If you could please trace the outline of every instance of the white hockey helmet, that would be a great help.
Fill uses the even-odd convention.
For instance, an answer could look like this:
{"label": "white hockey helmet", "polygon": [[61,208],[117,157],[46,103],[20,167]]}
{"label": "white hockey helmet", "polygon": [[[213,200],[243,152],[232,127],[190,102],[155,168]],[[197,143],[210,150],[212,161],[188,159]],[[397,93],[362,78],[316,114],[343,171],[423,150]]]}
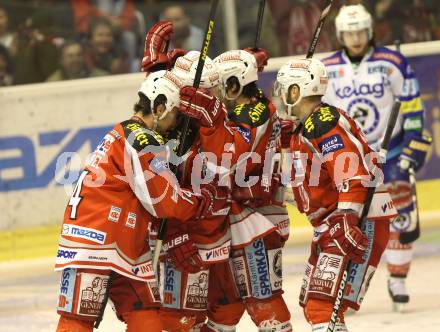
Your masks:
{"label": "white hockey helmet", "polygon": [[338,14],[335,19],[335,23],[337,36],[338,40],[342,43],[342,32],[347,31],[357,31],[367,29],[368,33],[368,39],[371,40],[373,33],[372,22],[372,18],[369,12],[365,8],[362,4],[342,6]]}
{"label": "white hockey helmet", "polygon": [[[281,97],[282,101],[287,107],[287,115],[292,118],[292,107],[298,104],[303,97],[318,95],[324,95],[326,91],[328,80],[327,72],[324,64],[319,60],[312,58],[306,59],[294,59],[283,65],[278,72],[273,91],[273,97]],[[296,84],[300,90],[298,99],[292,104],[288,103],[288,95],[290,87]]]}
{"label": "white hockey helmet", "polygon": [[[165,118],[165,117],[174,107],[179,107],[180,99],[179,91],[183,84],[179,78],[170,71],[161,70],[150,74],[148,76],[142,83],[138,91],[138,95],[143,95],[149,99],[154,121],[154,131],[157,126],[157,122]],[[160,117],[157,117],[153,111],[154,109],[154,102],[159,95],[164,95],[166,99],[165,105],[166,109]]]}
{"label": "white hockey helmet", "polygon": [[[231,101],[241,94],[244,86],[250,83],[258,80],[258,71],[257,62],[253,54],[243,50],[232,50],[221,54],[214,59],[214,63],[217,65],[220,76],[220,81],[222,93],[225,98]],[[240,86],[236,97],[228,97],[226,93],[227,80],[232,77],[236,77]]]}
{"label": "white hockey helmet", "polygon": [[[185,86],[191,86],[193,85],[198,63],[200,55],[200,51],[190,51],[185,55],[178,58],[175,63],[172,72],[182,81]],[[219,74],[217,68],[212,59],[206,56],[200,83],[200,87],[209,89],[218,85],[219,83]]]}

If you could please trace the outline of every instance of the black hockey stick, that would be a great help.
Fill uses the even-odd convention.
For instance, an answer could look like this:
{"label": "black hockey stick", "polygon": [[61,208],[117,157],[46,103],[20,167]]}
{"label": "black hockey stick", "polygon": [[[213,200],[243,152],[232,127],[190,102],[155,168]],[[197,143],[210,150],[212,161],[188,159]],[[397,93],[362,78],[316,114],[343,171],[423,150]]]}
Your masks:
{"label": "black hockey stick", "polygon": [[398,39],[394,41],[394,44],[397,52],[401,53],[401,47],[400,49],[401,43],[400,39]]}
{"label": "black hockey stick", "polygon": [[413,205],[413,211],[410,215],[410,220],[415,220],[415,228],[410,230],[406,232],[400,232],[399,237],[399,242],[402,244],[408,244],[413,242],[420,237],[420,222],[419,215],[417,198],[416,183],[415,171],[413,167],[409,166],[408,168],[409,180],[411,188],[411,192]]}
{"label": "black hockey stick", "polygon": [[[344,294],[345,288],[352,265],[351,261],[348,261],[345,268],[340,282],[335,301],[331,317],[327,328],[327,332],[333,332],[338,318],[338,313],[341,307]],[[401,103],[397,100],[395,100],[390,116],[388,120],[387,127],[384,138],[381,145],[380,154],[381,159],[385,160],[387,152],[390,139],[396,123],[397,117],[398,117]],[[368,214],[376,188],[375,186],[370,186],[367,191],[367,195],[361,215],[358,227],[362,230],[362,229],[366,221],[366,218]]]}
{"label": "black hockey stick", "polygon": [[254,44],[254,50],[257,49],[258,49],[258,44],[260,40],[262,25],[264,13],[265,5],[266,0],[260,0],[259,7],[257,23],[256,30],[256,34]]}
{"label": "black hockey stick", "polygon": [[94,324],[94,328],[97,329],[98,329],[101,322],[103,318],[104,312],[108,301],[110,289],[111,289],[113,280],[115,276],[115,272],[113,271],[111,271],[109,277],[108,282],[107,280],[107,285],[103,300],[97,317]]}
{"label": "black hockey stick", "polygon": [[[204,38],[201,49],[194,80],[193,87],[198,88],[200,84],[203,69],[208,51],[209,47],[212,37],[215,21],[215,15],[218,5],[219,0],[212,0],[211,5],[208,22]],[[156,245],[153,258],[153,267],[156,268],[158,263],[166,228],[167,223],[167,219],[162,219],[160,223],[157,236]],[[185,140],[188,134],[190,119],[191,118],[185,117],[182,131],[181,140],[177,154],[180,158],[184,153]],[[175,169],[175,174],[177,174],[177,169]]]}
{"label": "black hockey stick", "polygon": [[[416,182],[415,173],[414,168],[408,163],[407,168],[408,170],[410,186],[411,186],[411,191],[413,206],[413,210],[410,214],[410,223],[415,219],[415,226],[413,230],[411,226],[409,230],[404,232],[400,232],[399,237],[399,242],[402,244],[408,244],[413,242],[417,240],[420,236],[420,223],[418,205],[417,199]],[[396,51],[401,52],[400,47],[401,43],[399,39],[394,42],[396,49]],[[402,160],[401,163],[405,161]]]}
{"label": "black hockey stick", "polygon": [[320,17],[318,22],[312,39],[307,53],[306,58],[312,58],[315,52],[316,47],[323,27],[325,21],[327,17],[330,12],[332,4],[333,4],[333,0],[330,0],[327,6],[323,9]]}

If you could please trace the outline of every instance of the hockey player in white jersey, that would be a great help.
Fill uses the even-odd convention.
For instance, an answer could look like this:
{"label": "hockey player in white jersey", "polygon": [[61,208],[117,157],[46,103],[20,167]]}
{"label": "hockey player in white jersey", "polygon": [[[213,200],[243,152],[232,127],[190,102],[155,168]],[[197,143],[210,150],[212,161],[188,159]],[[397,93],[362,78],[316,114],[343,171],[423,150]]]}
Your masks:
{"label": "hockey player in white jersey", "polygon": [[409,295],[406,289],[405,282],[409,270],[412,257],[412,243],[402,244],[399,240],[399,234],[409,230],[416,221],[415,207],[412,202],[408,171],[417,171],[424,163],[431,139],[422,135],[424,115],[417,79],[406,58],[400,53],[385,47],[375,47],[371,16],[362,5],[349,5],[341,8],[335,20],[337,37],[344,49],[323,60],[328,70],[329,82],[328,88],[323,100],[344,110],[360,125],[370,144],[375,150],[379,150],[393,104],[394,99],[398,97],[401,102],[400,114],[394,130],[386,163],[384,164],[385,185],[391,194],[400,216],[390,226],[391,233],[386,254],[389,274],[388,289],[396,309],[400,308],[409,301]]}

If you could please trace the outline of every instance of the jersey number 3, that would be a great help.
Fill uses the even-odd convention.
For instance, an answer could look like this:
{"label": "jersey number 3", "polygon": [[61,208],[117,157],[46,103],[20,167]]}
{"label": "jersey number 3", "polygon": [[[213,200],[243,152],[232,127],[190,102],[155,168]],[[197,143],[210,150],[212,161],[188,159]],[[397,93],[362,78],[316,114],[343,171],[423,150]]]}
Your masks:
{"label": "jersey number 3", "polygon": [[76,219],[77,211],[78,206],[82,199],[80,195],[82,189],[84,178],[88,175],[88,171],[84,170],[81,174],[76,185],[74,190],[71,196],[69,201],[68,206],[72,206],[71,207],[70,219]]}

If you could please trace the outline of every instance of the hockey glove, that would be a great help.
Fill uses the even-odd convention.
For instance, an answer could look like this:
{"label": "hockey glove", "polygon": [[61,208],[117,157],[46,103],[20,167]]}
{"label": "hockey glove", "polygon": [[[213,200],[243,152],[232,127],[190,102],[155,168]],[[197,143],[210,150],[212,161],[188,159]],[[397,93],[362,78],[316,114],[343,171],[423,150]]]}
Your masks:
{"label": "hockey glove", "polygon": [[232,192],[232,199],[243,204],[247,206],[254,207],[258,207],[283,203],[276,200],[276,195],[278,191],[280,184],[280,177],[273,174],[270,186],[271,187],[263,186],[261,181],[258,181],[255,185],[251,186],[242,187],[236,186]]}
{"label": "hockey glove", "polygon": [[180,89],[180,106],[179,111],[185,115],[198,120],[201,127],[212,127],[214,124],[225,116],[225,111],[220,100],[211,94],[207,89],[201,88],[197,88],[186,86]]}
{"label": "hockey glove", "polygon": [[284,149],[288,149],[290,146],[290,141],[293,134],[293,131],[295,127],[295,123],[294,122],[290,120],[280,119],[281,127],[281,147]]}
{"label": "hockey glove", "polygon": [[358,226],[359,218],[357,212],[350,210],[335,210],[326,220],[326,222],[329,226],[329,233],[333,242],[338,248],[342,254],[347,256],[351,261],[358,264],[362,264],[365,260],[363,257],[368,246],[368,240]]}
{"label": "hockey glove", "polygon": [[403,171],[407,171],[410,167],[417,171],[424,165],[428,151],[432,142],[432,138],[428,136],[410,135],[406,135],[404,141],[404,147],[400,156],[400,161],[399,166]]}
{"label": "hockey glove", "polygon": [[142,61],[141,70],[144,72],[151,72],[153,67],[157,66],[162,65],[160,69],[168,68],[169,59],[167,55],[167,49],[171,35],[173,31],[173,27],[171,21],[160,21],[154,25],[148,32],[145,40],[145,44],[144,55]]}
{"label": "hockey glove", "polygon": [[173,68],[175,63],[178,58],[187,54],[189,52],[186,50],[178,48],[177,48],[172,50],[167,53],[168,63],[167,69],[171,69]]}
{"label": "hockey glove", "polygon": [[262,72],[267,64],[270,56],[268,51],[266,49],[260,48],[255,48],[257,49],[251,48],[245,48],[244,50],[254,55],[255,58],[257,63],[258,71],[258,72]]}
{"label": "hockey glove", "polygon": [[188,233],[181,233],[171,236],[165,244],[163,248],[167,251],[168,259],[176,269],[184,271],[190,273],[196,273],[205,268],[202,260],[198,252],[198,249],[194,242],[191,239]]}
{"label": "hockey glove", "polygon": [[211,183],[209,184],[203,184],[200,186],[201,191],[200,195],[202,199],[199,209],[196,216],[196,219],[202,219],[219,216],[224,216],[228,215],[231,201],[228,188],[224,187],[217,186]]}

